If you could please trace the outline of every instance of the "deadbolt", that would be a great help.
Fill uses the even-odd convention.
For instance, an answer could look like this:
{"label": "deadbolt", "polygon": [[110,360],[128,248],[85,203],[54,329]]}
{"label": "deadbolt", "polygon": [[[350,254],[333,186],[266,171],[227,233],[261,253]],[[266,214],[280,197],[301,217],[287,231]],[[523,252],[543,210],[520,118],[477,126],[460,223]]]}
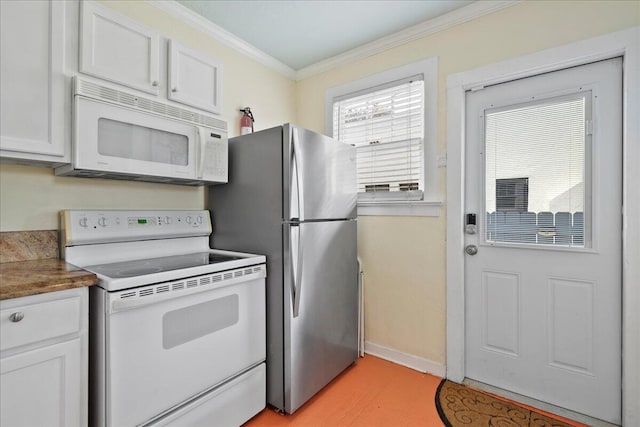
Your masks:
{"label": "deadbolt", "polygon": [[465,248],[465,252],[469,255],[473,255],[477,254],[478,250],[477,246],[475,245],[467,245]]}

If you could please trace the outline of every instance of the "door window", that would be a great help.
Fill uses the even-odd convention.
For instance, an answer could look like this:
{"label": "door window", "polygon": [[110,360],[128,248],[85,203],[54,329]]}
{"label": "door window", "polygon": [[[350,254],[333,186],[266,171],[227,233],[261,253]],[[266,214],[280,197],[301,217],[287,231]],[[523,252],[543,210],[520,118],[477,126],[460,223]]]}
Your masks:
{"label": "door window", "polygon": [[175,165],[188,166],[189,141],[187,136],[166,131],[118,121],[100,117],[98,121],[98,151],[101,155]]}
{"label": "door window", "polygon": [[484,118],[485,220],[485,240],[489,243],[521,243],[541,245],[559,245],[573,247],[588,247],[590,227],[585,227],[585,218],[589,219],[589,180],[590,136],[589,127],[591,110],[590,106],[591,92],[587,91],[575,95],[550,98],[485,110]]}

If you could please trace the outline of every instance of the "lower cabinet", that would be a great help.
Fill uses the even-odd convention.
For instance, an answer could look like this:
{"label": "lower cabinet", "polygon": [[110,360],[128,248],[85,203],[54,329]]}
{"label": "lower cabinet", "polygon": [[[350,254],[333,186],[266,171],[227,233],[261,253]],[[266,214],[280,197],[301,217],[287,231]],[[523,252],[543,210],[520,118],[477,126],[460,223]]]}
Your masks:
{"label": "lower cabinet", "polygon": [[0,301],[0,384],[0,425],[4,427],[24,426],[87,426],[87,357],[88,353],[87,328],[88,319],[87,288],[81,288],[28,297]]}

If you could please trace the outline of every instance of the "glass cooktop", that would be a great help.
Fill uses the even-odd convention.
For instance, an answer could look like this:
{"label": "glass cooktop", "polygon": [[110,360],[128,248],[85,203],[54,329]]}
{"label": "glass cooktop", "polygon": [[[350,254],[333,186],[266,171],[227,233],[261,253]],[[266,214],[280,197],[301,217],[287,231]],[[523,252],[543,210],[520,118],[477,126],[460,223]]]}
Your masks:
{"label": "glass cooktop", "polygon": [[108,264],[95,265],[84,267],[84,269],[113,278],[127,278],[175,270],[178,270],[221,263],[241,259],[243,257],[206,252],[198,253],[137,260],[127,261]]}

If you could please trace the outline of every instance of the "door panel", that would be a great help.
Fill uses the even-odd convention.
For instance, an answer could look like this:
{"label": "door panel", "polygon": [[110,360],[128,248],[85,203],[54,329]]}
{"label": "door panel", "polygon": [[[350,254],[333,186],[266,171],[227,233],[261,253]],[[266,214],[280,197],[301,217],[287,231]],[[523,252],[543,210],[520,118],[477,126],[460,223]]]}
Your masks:
{"label": "door panel", "polygon": [[0,426],[86,426],[86,419],[82,415],[83,392],[81,359],[82,345],[80,337],[17,354],[0,360]]}
{"label": "door panel", "polygon": [[202,53],[184,46],[173,40],[169,40],[169,76],[170,86],[168,92],[168,99],[218,114],[222,112],[222,80],[223,64]]}
{"label": "door panel", "polygon": [[493,86],[467,94],[466,212],[478,214],[478,230],[470,228],[464,243],[478,247],[477,255],[467,255],[465,260],[466,376],[475,380],[614,423],[619,423],[621,415],[621,107],[621,59],[613,59]]}
{"label": "door panel", "polygon": [[285,219],[315,220],[355,218],[357,197],[356,184],[356,156],[355,147],[342,143],[323,135],[298,127],[287,125],[284,130],[285,146],[285,165],[289,165],[289,176],[284,172],[285,183],[289,183],[290,193],[289,206],[285,206]]}
{"label": "door panel", "polygon": [[[356,221],[343,221],[317,222],[289,226],[285,230],[285,241],[292,242],[287,250],[290,267],[285,269],[285,411],[291,414],[312,396],[357,359],[358,292],[357,283]],[[292,278],[298,273],[299,281]]]}
{"label": "door panel", "polygon": [[[65,126],[70,110],[64,65],[67,40],[65,38],[65,20],[68,16],[68,10],[74,6],[69,2],[45,1],[8,2],[3,0],[0,4],[0,67],[0,111],[0,149],[11,151],[6,156],[13,158],[32,158],[57,162],[68,162],[69,154],[65,144],[66,139]],[[32,153],[36,156],[21,155],[14,152]]]}
{"label": "door panel", "polygon": [[83,73],[118,83],[154,95],[158,95],[160,86],[159,75],[160,34],[138,23],[96,2],[81,2],[80,52],[79,71]]}

